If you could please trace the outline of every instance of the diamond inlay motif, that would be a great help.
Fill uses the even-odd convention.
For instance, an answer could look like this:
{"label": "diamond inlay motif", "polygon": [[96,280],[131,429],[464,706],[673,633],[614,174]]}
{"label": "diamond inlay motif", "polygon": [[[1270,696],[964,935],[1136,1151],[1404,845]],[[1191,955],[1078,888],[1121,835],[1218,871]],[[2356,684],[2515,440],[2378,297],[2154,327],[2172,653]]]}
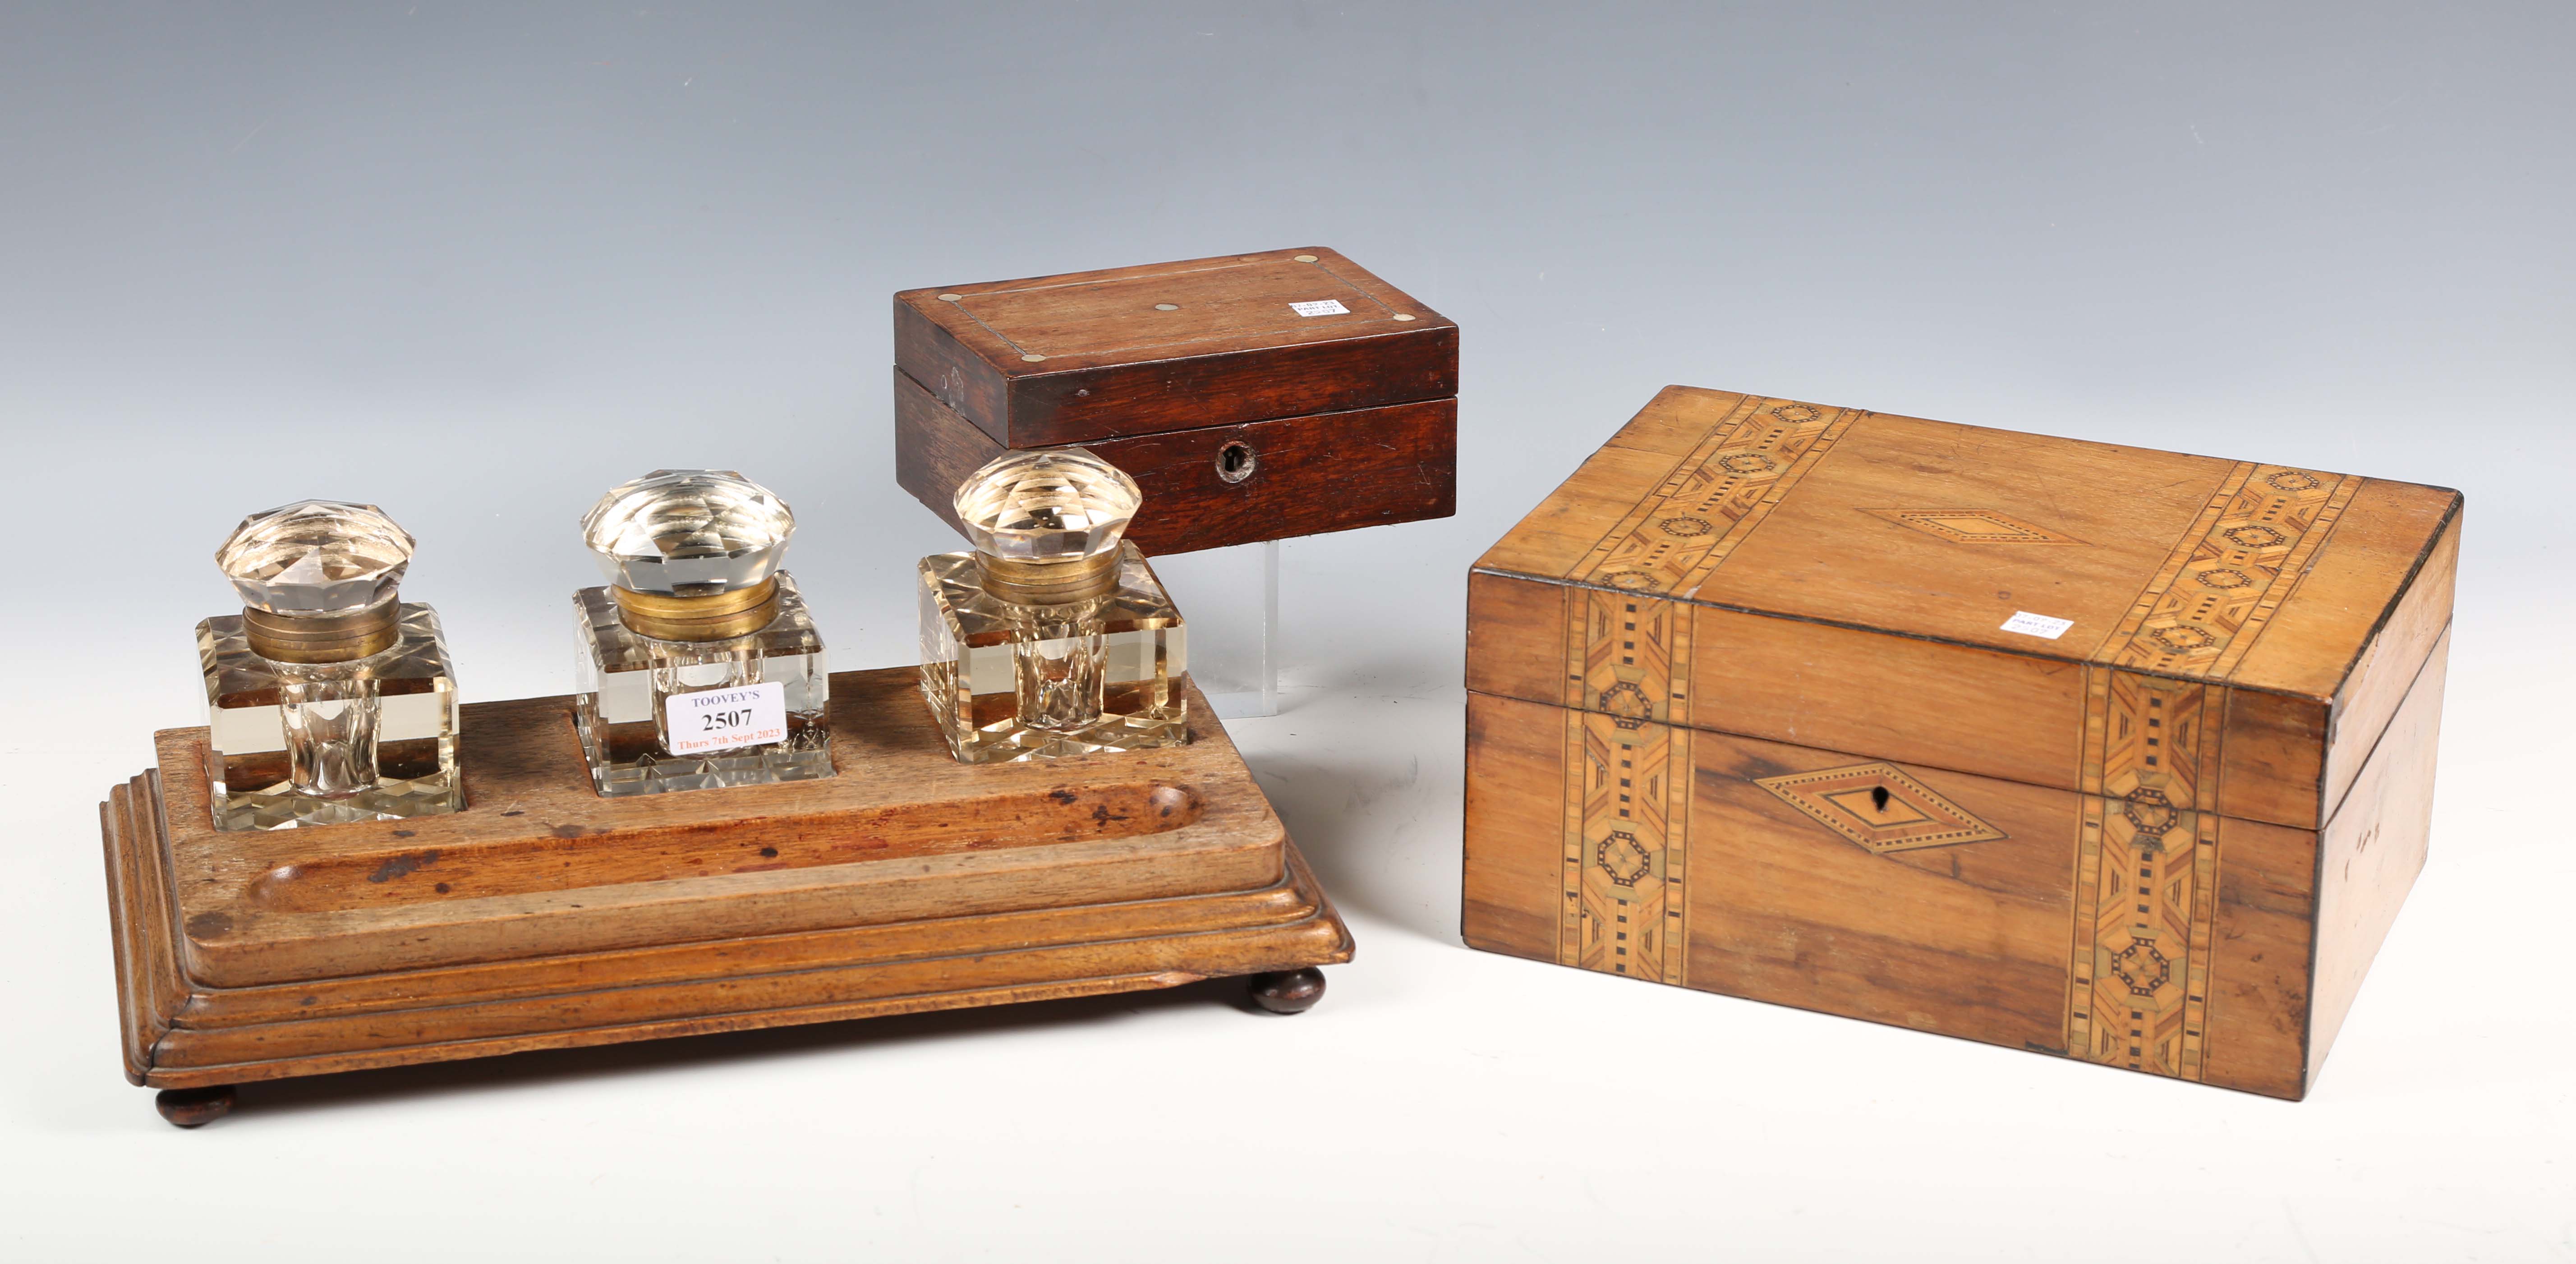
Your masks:
{"label": "diamond inlay motif", "polygon": [[[2084,699],[2064,1050],[2069,1056],[2192,1080],[2203,1078],[2221,890],[2217,794],[2227,681],[2316,559],[2363,480],[2289,467],[2234,463],[2105,638],[2080,654]],[[1733,769],[1702,768],[1693,760],[1695,596],[1701,586],[1866,413],[1742,396],[1564,576],[1564,677],[1558,702],[1565,715],[1557,959],[1570,966],[1688,985],[1693,907],[1732,898],[1722,891],[1690,898],[1690,818],[1697,789],[1731,780]],[[1869,763],[1756,779],[1765,792],[1872,854],[2005,840],[2009,836],[1892,764]],[[2087,541],[1990,507],[1860,508],[1856,510],[1952,544],[2089,545]]]}
{"label": "diamond inlay motif", "polygon": [[2006,839],[2008,835],[1961,808],[1891,764],[1872,763],[1757,779],[1755,784],[1866,849],[1878,853]]}
{"label": "diamond inlay motif", "polygon": [[1909,509],[1889,508],[1864,508],[1864,512],[1936,537],[1961,543],[2013,543],[2051,545],[2079,545],[2085,542],[1990,509],[1960,508]]}

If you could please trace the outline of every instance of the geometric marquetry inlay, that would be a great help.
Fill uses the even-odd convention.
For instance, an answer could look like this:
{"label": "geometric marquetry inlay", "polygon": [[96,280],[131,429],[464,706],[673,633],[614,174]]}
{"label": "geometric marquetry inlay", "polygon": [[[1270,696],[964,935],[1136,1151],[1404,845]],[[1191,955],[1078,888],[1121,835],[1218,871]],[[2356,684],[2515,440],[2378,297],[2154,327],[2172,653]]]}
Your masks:
{"label": "geometric marquetry inlay", "polygon": [[2091,657],[2094,662],[2210,681],[2223,681],[2252,646],[2263,625],[2288,596],[2364,479],[2240,462],[2124,618]]}
{"label": "geometric marquetry inlay", "polygon": [[2081,797],[2066,1039],[2071,1056],[2192,1080],[2204,1077],[2214,918],[2221,866],[2217,806],[2223,684],[2294,587],[2363,480],[2290,467],[2238,463],[2114,630],[2089,655],[2079,778]]}
{"label": "geometric marquetry inlay", "polygon": [[1888,763],[1870,763],[1759,779],[1757,785],[1860,846],[1877,853],[1998,840],[2009,837]]}
{"label": "geometric marquetry inlay", "polygon": [[[2064,1029],[2069,1055],[2187,1079],[2203,1078],[2221,861],[2216,803],[2227,680],[2298,583],[2364,480],[2292,467],[2236,463],[2110,632],[2084,655],[2074,902]],[[1865,412],[1747,396],[1711,427],[1565,574],[1559,962],[1678,985],[1687,982],[1692,901],[1687,899],[1695,717],[1693,692],[1691,598]],[[1891,764],[1869,763],[1761,778],[1757,785],[1817,823],[1873,853],[1999,840],[2007,836]],[[1987,507],[1862,508],[1905,529],[1967,545],[2082,545],[2084,541]]]}
{"label": "geometric marquetry inlay", "polygon": [[1912,509],[1866,508],[1864,512],[1936,537],[1962,543],[2009,543],[2055,545],[2083,544],[2080,540],[1986,508]]}
{"label": "geometric marquetry inlay", "polygon": [[1566,574],[1565,741],[1558,959],[1567,966],[1684,985],[1689,941],[1687,834],[1692,786],[1691,619],[1680,599],[1690,598],[1862,413],[1787,400],[1745,397],[1722,418]]}

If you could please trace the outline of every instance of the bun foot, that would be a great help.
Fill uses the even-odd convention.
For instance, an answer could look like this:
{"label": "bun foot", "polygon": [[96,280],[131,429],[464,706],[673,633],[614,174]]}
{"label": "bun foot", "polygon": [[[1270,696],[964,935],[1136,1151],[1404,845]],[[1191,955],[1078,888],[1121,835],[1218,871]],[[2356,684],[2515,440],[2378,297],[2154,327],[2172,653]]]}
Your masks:
{"label": "bun foot", "polygon": [[217,1086],[207,1088],[162,1090],[156,1095],[155,1108],[169,1123],[182,1128],[197,1128],[229,1114],[235,1103],[235,1089],[231,1086]]}
{"label": "bun foot", "polygon": [[1309,967],[1290,971],[1267,973],[1249,976],[1248,993],[1253,1002],[1265,1010],[1279,1014],[1298,1014],[1310,1009],[1322,999],[1326,986],[1325,977],[1319,969]]}

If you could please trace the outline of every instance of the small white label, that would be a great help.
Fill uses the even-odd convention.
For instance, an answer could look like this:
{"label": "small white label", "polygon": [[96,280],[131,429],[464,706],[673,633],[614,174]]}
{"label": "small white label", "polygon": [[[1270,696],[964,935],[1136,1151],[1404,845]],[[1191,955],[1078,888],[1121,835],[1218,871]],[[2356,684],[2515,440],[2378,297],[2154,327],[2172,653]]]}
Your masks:
{"label": "small white label", "polygon": [[1338,300],[1327,299],[1318,301],[1294,302],[1290,304],[1291,309],[1302,317],[1348,314],[1348,309]]}
{"label": "small white label", "polygon": [[2001,630],[2055,641],[2074,626],[2075,621],[2018,610],[2013,616],[2000,625]]}
{"label": "small white label", "polygon": [[783,682],[769,681],[759,684],[668,695],[664,708],[670,750],[675,754],[698,754],[738,747],[780,742],[786,739]]}

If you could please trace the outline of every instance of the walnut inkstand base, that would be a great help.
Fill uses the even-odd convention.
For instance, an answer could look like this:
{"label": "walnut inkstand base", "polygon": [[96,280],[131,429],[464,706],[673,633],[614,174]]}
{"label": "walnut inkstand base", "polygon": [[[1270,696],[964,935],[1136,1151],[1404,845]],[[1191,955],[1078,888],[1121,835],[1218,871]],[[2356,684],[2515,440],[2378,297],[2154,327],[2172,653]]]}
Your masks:
{"label": "walnut inkstand base", "polygon": [[184,1128],[222,1116],[238,1083],[519,1052],[1166,987],[1217,977],[1248,977],[1252,1002],[1274,1013],[1299,1013],[1322,996],[1321,967],[1350,959],[1351,937],[1195,688],[1189,746],[1095,758],[965,767],[950,759],[906,668],[840,673],[831,680],[836,775],[822,780],[624,799],[594,795],[564,697],[464,706],[459,755],[469,807],[454,815],[273,831],[216,831],[210,822],[201,727],[157,734],[159,766],[110,791],[102,817],[126,1075],[161,1092],[160,1112]]}

